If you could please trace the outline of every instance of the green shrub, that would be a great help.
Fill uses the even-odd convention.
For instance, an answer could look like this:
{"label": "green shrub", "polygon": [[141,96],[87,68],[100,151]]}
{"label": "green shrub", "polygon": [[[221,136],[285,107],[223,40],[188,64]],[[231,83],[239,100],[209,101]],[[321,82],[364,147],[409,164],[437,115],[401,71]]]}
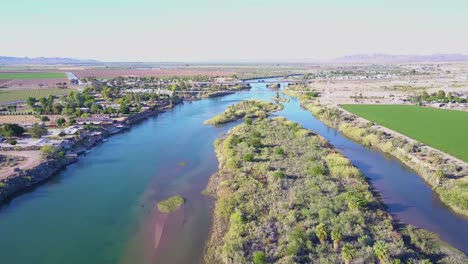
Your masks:
{"label": "green shrub", "polygon": [[184,203],[184,199],[180,196],[174,196],[170,198],[160,202],[157,205],[159,210],[164,213],[170,213],[176,210]]}
{"label": "green shrub", "polygon": [[279,147],[277,147],[274,149],[274,153],[278,155],[284,155],[284,153],[285,153],[283,148]]}
{"label": "green shrub", "polygon": [[248,145],[253,147],[255,148],[259,148],[263,146],[261,140],[259,138],[255,137],[250,137],[247,141],[247,143]]}
{"label": "green shrub", "polygon": [[41,147],[40,150],[42,157],[46,159],[52,159],[56,158],[57,152],[57,148],[51,145],[45,145]]}
{"label": "green shrub", "polygon": [[368,202],[362,193],[354,192],[350,192],[347,197],[348,205],[348,207],[352,210],[360,210],[364,209],[367,205]]}
{"label": "green shrub", "polygon": [[330,153],[332,154],[328,154],[325,159],[329,167],[351,165],[351,162],[346,158],[340,154],[338,153]]}
{"label": "green shrub", "polygon": [[253,263],[256,264],[266,264],[267,262],[265,253],[262,251],[258,251],[254,253],[253,258]]}
{"label": "green shrub", "polygon": [[379,139],[377,135],[373,134],[369,134],[365,136],[362,141],[363,145],[370,147],[370,146],[374,146],[378,145],[379,141]]}
{"label": "green shrub", "polygon": [[253,162],[254,160],[254,155],[249,153],[249,154],[244,155],[243,160],[249,162]]}
{"label": "green shrub", "polygon": [[56,121],[57,126],[61,126],[65,124],[66,122],[65,118],[60,117],[60,119],[59,117]]}
{"label": "green shrub", "polygon": [[315,162],[311,164],[309,170],[309,174],[312,176],[320,175],[324,175],[325,173],[325,169],[323,165],[319,163]]}
{"label": "green shrub", "polygon": [[275,178],[279,178],[281,179],[285,178],[285,173],[282,171],[275,171],[273,174],[273,176],[277,177]]}

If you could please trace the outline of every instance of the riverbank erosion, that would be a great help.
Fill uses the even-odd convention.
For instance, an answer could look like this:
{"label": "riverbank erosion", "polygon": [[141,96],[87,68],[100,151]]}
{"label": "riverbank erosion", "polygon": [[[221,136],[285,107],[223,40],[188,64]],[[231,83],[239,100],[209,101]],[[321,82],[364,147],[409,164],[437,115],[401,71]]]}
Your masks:
{"label": "riverbank erosion", "polygon": [[452,157],[438,150],[423,144],[389,129],[378,125],[348,112],[336,106],[324,105],[320,105],[316,100],[310,99],[297,95],[301,101],[301,105],[328,126],[332,127],[340,131],[344,135],[368,147],[376,148],[383,152],[390,154],[415,171],[430,185],[440,198],[442,202],[458,213],[468,217],[468,164],[458,159]]}
{"label": "riverbank erosion", "polygon": [[26,170],[22,170],[4,179],[0,180],[0,204],[31,187],[39,184],[47,180],[53,176],[59,171],[64,168],[68,165],[77,161],[77,157],[64,157],[62,158],[52,159],[43,161],[38,165],[30,169]]}
{"label": "riverbank erosion", "polygon": [[227,136],[214,142],[219,164],[219,172],[212,176],[206,191],[217,198],[211,235],[207,244],[206,263],[339,263],[343,262],[364,263],[410,261],[414,263],[428,263],[428,260],[441,263],[463,263],[468,260],[464,254],[443,243],[434,235],[426,231],[398,224],[387,212],[359,170],[352,165],[350,161],[340,154],[323,138],[295,123],[282,118],[257,120],[251,124],[242,124],[231,130]]}
{"label": "riverbank erosion", "polygon": [[241,102],[234,105],[228,107],[225,112],[205,121],[205,124],[209,124],[214,125],[222,124],[234,121],[239,119],[246,118],[258,118],[262,119],[265,118],[272,113],[280,110],[284,107],[278,103],[274,103],[258,100],[246,100]]}

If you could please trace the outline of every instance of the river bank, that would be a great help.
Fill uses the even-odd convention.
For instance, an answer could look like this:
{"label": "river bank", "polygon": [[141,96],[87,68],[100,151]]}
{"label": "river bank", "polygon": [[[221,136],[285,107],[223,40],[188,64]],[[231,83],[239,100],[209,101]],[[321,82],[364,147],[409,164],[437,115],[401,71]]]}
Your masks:
{"label": "river bank", "polygon": [[444,203],[457,213],[468,216],[468,199],[466,192],[463,187],[465,178],[468,171],[468,166],[463,162],[457,159],[452,158],[444,153],[419,143],[389,129],[374,124],[362,118],[356,116],[338,107],[320,105],[315,100],[303,98],[298,94],[292,93],[288,93],[288,95],[301,99],[301,105],[327,125],[338,130],[346,136],[368,147],[376,148],[383,152],[390,154],[415,171],[430,185]]}
{"label": "river bank", "polygon": [[[224,137],[214,142],[219,164],[219,171],[211,177],[206,192],[216,197],[215,217],[205,259],[205,263],[265,263],[270,262],[281,263],[300,262],[307,263],[352,261],[358,263],[372,263],[378,261],[413,261],[413,263],[426,263],[428,259],[442,263],[463,263],[467,260],[464,254],[440,241],[437,237],[423,230],[397,224],[387,212],[359,170],[354,167],[349,160],[339,154],[325,139],[309,130],[303,128],[298,124],[279,117],[237,126]],[[253,137],[262,144],[252,145]]]}
{"label": "river bank", "polygon": [[32,187],[36,186],[46,181],[52,177],[58,172],[67,166],[77,161],[77,157],[65,157],[61,158],[55,159],[41,162],[40,164],[32,168],[27,170],[21,171],[11,176],[5,178],[0,181],[0,205],[17,195]]}
{"label": "river bank", "polygon": [[[67,166],[78,161],[79,155],[89,153],[93,147],[101,143],[110,137],[131,128],[132,126],[149,118],[165,112],[164,110],[150,110],[132,115],[127,117],[119,123],[93,130],[92,133],[87,133],[78,140],[73,143],[65,156],[60,158],[46,159],[41,158],[37,165],[25,170],[15,170],[8,176],[0,180],[0,205],[6,201],[13,198],[17,195],[32,187],[37,186],[45,182]],[[167,107],[167,109],[173,108],[178,104],[184,102],[180,100]],[[15,153],[18,151],[8,148],[4,153]],[[27,148],[26,150],[39,152],[39,148]]]}
{"label": "river bank", "polygon": [[[220,126],[205,126],[203,122],[219,113],[223,113],[228,106],[250,99],[271,100],[275,94],[266,88],[264,83],[252,83],[252,93],[243,92],[221,97],[196,101],[177,106],[163,115],[147,119],[113,136],[104,144],[99,144],[89,153],[80,157],[79,162],[70,165],[45,184],[12,200],[0,210],[0,259],[7,263],[69,264],[94,263],[203,263],[204,245],[208,238],[213,212],[213,198],[200,194],[206,187],[209,179],[218,169],[218,162],[213,147],[213,141],[229,131],[238,121]],[[323,136],[370,178],[374,187],[381,193],[389,212],[401,221],[435,232],[453,245],[465,250],[466,223],[438,202],[431,191],[415,173],[380,152],[365,148],[323,124],[300,106],[297,99],[289,97],[282,111],[271,115],[282,115]],[[175,195],[181,195],[187,202],[163,222],[155,204]],[[423,239],[413,235],[414,240],[432,241],[432,234]]]}

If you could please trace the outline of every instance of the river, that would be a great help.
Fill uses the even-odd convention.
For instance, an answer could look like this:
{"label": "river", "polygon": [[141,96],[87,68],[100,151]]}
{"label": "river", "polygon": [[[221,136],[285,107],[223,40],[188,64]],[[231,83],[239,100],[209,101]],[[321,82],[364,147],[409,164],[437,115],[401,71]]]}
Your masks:
{"label": "river", "polygon": [[[252,90],[221,97],[186,103],[158,116],[145,121],[93,148],[91,152],[61,172],[50,181],[15,198],[0,208],[0,258],[4,264],[31,263],[43,264],[66,263],[192,263],[202,260],[204,243],[208,236],[214,200],[201,194],[209,178],[217,169],[218,165],[213,147],[213,141],[237,123],[216,127],[203,125],[203,121],[224,110],[228,105],[250,98],[269,100],[275,95],[267,90],[265,83],[252,83]],[[377,151],[366,148],[340,135],[336,130],[328,128],[300,107],[297,99],[291,99],[282,112],[277,113],[321,134],[349,158],[370,178],[373,185],[381,194],[391,213],[400,220],[436,232],[446,241],[468,253],[468,246],[464,240],[468,235],[468,219],[452,212],[440,203],[427,184],[413,172],[396,160]],[[181,195],[187,200],[182,209],[166,218],[157,212],[155,206],[157,202],[177,194]]]}

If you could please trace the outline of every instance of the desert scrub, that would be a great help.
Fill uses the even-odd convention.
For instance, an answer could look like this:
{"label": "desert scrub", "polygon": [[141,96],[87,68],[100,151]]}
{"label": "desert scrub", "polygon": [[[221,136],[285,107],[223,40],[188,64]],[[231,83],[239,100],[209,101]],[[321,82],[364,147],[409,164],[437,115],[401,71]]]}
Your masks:
{"label": "desert scrub", "polygon": [[[205,263],[340,263],[351,258],[351,263],[376,263],[383,254],[388,262],[397,261],[419,263],[424,259],[437,256],[437,253],[427,255],[424,250],[416,250],[402,239],[398,229],[393,224],[393,219],[370,190],[370,186],[349,160],[335,150],[321,137],[311,132],[303,134],[301,125],[282,118],[255,120],[250,124],[241,124],[232,129],[226,137],[216,141],[215,148],[220,164],[219,172],[210,179],[210,190],[214,190],[216,199],[214,222],[205,257]],[[466,258],[458,252],[458,259],[454,263],[462,263]],[[345,243],[348,253],[345,260],[341,251]],[[378,257],[372,248],[377,241],[382,241],[377,244]],[[231,161],[235,161],[236,166],[230,167]],[[255,160],[249,157],[255,152]]]}
{"label": "desert scrub", "polygon": [[372,134],[368,134],[362,139],[363,145],[368,146],[366,147],[376,146],[378,145],[380,141],[377,135],[370,133]]}
{"label": "desert scrub", "polygon": [[157,204],[158,209],[162,212],[165,213],[171,213],[178,209],[184,202],[184,199],[180,196],[174,196],[166,200],[162,201]]}
{"label": "desert scrub", "polygon": [[281,110],[284,107],[280,104],[274,103],[257,100],[246,100],[234,105],[229,106],[225,111],[225,112],[205,121],[205,124],[210,124],[214,125],[227,123],[243,118],[264,118],[273,112]]}

